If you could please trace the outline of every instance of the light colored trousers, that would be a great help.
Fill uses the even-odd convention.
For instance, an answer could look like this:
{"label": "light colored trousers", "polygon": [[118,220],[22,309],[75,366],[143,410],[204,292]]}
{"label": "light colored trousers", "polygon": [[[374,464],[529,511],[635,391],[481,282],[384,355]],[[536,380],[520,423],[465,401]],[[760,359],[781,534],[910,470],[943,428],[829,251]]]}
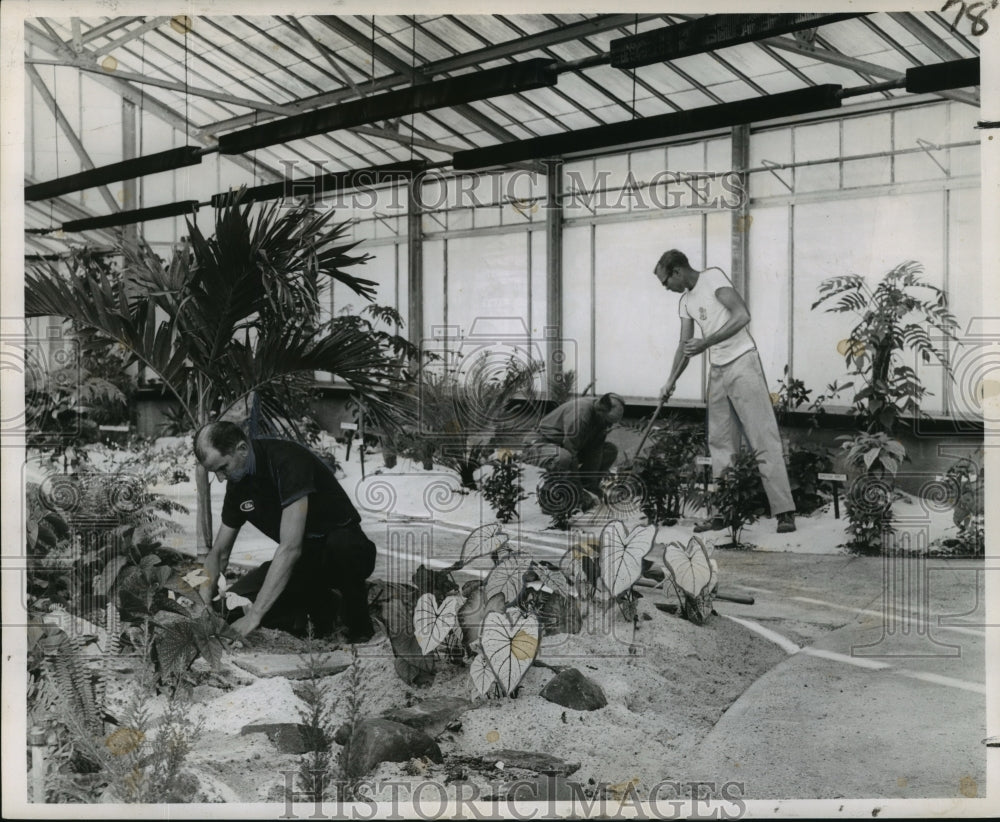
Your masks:
{"label": "light colored trousers", "polygon": [[758,452],[760,472],[773,516],[795,509],[790,489],[779,432],[758,352],[754,349],[721,366],[711,365],[709,377],[707,414],[708,442],[712,460],[713,475],[718,477],[740,447],[742,433],[752,450]]}

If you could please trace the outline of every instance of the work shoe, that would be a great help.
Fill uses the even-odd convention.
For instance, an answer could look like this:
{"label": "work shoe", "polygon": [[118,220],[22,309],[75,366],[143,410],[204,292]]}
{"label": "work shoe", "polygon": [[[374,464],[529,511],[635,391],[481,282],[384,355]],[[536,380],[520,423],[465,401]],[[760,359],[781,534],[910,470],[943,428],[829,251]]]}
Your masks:
{"label": "work shoe", "polygon": [[783,512],[777,516],[777,533],[788,533],[797,531],[794,516],[794,512]]}
{"label": "work shoe", "polygon": [[709,519],[702,520],[695,524],[693,531],[696,533],[700,533],[713,530],[724,530],[726,526],[724,519],[718,515]]}

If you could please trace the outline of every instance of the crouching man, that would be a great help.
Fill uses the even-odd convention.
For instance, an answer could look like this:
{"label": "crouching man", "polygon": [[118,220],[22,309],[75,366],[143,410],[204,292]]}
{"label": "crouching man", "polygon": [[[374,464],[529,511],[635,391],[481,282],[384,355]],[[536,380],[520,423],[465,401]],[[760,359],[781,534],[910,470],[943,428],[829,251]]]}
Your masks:
{"label": "crouching man", "polygon": [[[607,393],[598,398],[586,397],[570,400],[560,405],[541,419],[537,430],[526,439],[521,458],[526,462],[542,468],[547,472],[546,486],[551,481],[568,481],[575,490],[583,510],[593,507],[599,501],[601,480],[615,462],[619,451],[614,444],[606,441],[607,433],[624,417],[625,401],[617,394]],[[540,491],[539,501],[543,510],[547,508],[544,494]]]}
{"label": "crouching man", "polygon": [[195,456],[208,471],[227,483],[220,526],[204,565],[209,579],[198,590],[206,605],[211,604],[220,574],[224,572],[240,529],[247,521],[279,544],[273,558],[237,581],[229,590],[253,601],[232,627],[245,636],[260,626],[306,635],[310,620],[316,636],[330,635],[339,620],[349,642],[369,641],[374,632],[368,612],[366,579],[374,569],[377,548],[360,527],[360,516],[328,465],[306,447],[286,440],[260,438],[250,441],[239,426],[226,420],[207,424],[195,433]]}

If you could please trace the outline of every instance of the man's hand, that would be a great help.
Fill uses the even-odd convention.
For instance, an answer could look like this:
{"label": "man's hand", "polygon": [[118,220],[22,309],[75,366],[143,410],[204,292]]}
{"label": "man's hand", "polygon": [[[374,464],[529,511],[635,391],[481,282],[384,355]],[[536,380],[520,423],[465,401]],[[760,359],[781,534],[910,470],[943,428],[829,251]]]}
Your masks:
{"label": "man's hand", "polygon": [[248,613],[231,624],[232,628],[245,637],[259,627],[260,619],[255,616],[251,613]]}
{"label": "man's hand", "polygon": [[683,348],[684,354],[688,357],[693,357],[703,352],[708,347],[705,343],[703,338],[691,338],[683,343]]}
{"label": "man's hand", "polygon": [[660,400],[662,403],[666,403],[674,392],[675,390],[675,382],[667,382],[660,391]]}

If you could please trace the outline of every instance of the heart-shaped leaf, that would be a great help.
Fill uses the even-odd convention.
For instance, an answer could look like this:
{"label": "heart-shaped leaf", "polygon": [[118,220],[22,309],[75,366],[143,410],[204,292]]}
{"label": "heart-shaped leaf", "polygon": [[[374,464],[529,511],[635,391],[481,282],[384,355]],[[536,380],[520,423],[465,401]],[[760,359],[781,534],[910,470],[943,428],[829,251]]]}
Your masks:
{"label": "heart-shaped leaf", "polygon": [[485,616],[480,642],[485,659],[505,695],[510,695],[520,682],[538,653],[541,631],[537,618],[533,614],[523,615],[514,608],[504,614],[490,613]]}
{"label": "heart-shaped leaf", "polygon": [[486,596],[491,597],[500,593],[504,598],[504,603],[510,603],[516,600],[524,585],[523,577],[531,564],[531,559],[527,555],[511,552],[504,557],[490,573],[485,581]]}
{"label": "heart-shaped leaf", "polygon": [[505,546],[509,540],[509,536],[503,531],[503,527],[498,521],[481,526],[470,533],[463,543],[457,567],[462,567],[475,559],[493,554]]}
{"label": "heart-shaped leaf", "polygon": [[676,541],[666,544],[663,548],[663,562],[675,586],[692,597],[697,597],[710,586],[713,580],[713,572],[712,561],[704,544],[698,537],[691,537],[686,548]]}
{"label": "heart-shaped leaf", "polygon": [[433,594],[425,593],[418,598],[413,616],[413,625],[414,635],[422,651],[426,655],[438,647],[457,624],[457,613],[463,601],[462,596],[447,596],[438,607]]}
{"label": "heart-shaped leaf", "polygon": [[480,638],[483,621],[487,613],[503,613],[505,604],[503,593],[496,593],[492,597],[487,596],[484,584],[480,583],[469,592],[468,596],[458,612],[458,621],[461,628],[466,646],[470,646]]}
{"label": "heart-shaped leaf", "polygon": [[621,521],[614,521],[607,524],[601,533],[601,578],[605,587],[612,596],[616,596],[628,589],[640,578],[642,571],[642,560],[650,550],[657,530],[655,525],[638,526],[629,531]]}
{"label": "heart-shaped leaf", "polygon": [[470,664],[470,676],[476,689],[482,696],[487,697],[493,696],[498,694],[500,686],[492,670],[487,663],[483,655],[480,653],[474,656]]}
{"label": "heart-shaped leaf", "polygon": [[434,657],[424,657],[421,648],[414,637],[413,626],[413,613],[406,601],[394,598],[386,604],[386,625],[393,653],[395,657],[394,666],[397,673],[404,682],[415,685],[429,684],[434,678]]}

